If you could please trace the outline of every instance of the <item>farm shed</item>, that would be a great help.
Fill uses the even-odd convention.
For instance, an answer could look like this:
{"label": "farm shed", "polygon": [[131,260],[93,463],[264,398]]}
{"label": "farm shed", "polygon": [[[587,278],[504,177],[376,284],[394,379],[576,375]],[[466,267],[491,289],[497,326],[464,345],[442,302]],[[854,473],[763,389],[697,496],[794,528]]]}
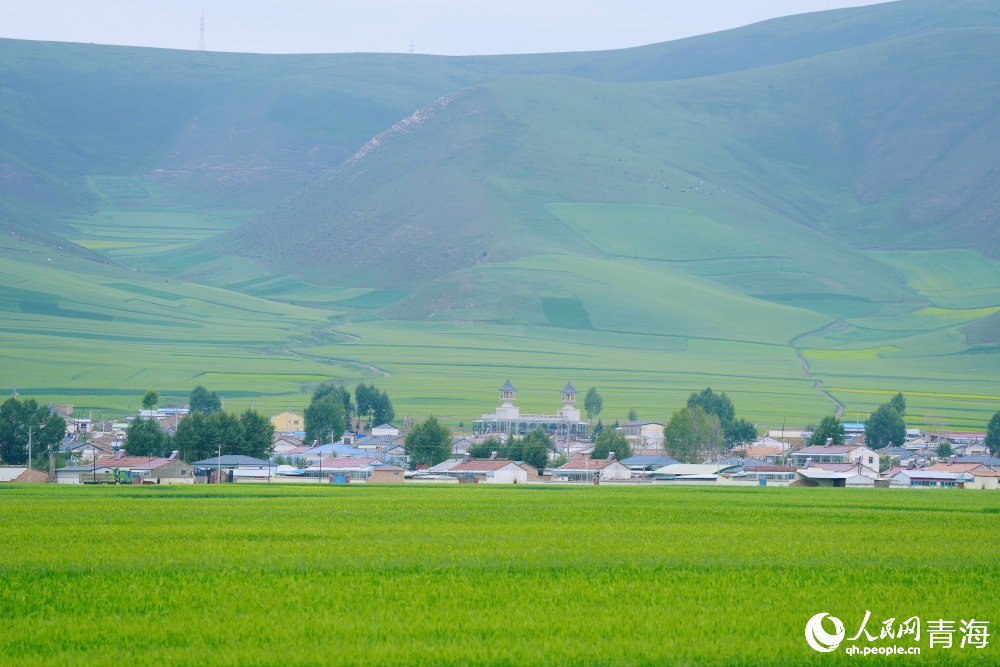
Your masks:
{"label": "farm shed", "polygon": [[405,480],[405,471],[401,468],[389,465],[378,465],[373,467],[371,476],[368,482],[375,483],[403,483]]}

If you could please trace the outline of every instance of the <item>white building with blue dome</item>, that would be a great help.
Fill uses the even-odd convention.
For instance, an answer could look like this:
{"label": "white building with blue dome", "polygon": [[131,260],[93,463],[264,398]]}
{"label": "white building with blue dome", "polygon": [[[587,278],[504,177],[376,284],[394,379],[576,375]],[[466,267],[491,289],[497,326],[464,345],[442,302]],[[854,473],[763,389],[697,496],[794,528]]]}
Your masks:
{"label": "white building with blue dome", "polygon": [[517,391],[508,379],[500,389],[501,404],[494,413],[483,413],[482,418],[473,422],[473,436],[503,434],[509,436],[523,436],[540,427],[551,436],[584,442],[589,439],[589,424],[581,420],[580,410],[574,407],[578,393],[569,381],[561,392],[562,407],[553,414],[521,414],[519,409],[513,405]]}

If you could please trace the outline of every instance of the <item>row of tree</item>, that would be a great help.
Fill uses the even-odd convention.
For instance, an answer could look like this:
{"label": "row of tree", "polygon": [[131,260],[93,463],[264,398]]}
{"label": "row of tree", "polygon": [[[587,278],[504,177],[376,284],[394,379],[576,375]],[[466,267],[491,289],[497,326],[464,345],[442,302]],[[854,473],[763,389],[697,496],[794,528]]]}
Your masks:
{"label": "row of tree", "polygon": [[[147,418],[137,417],[127,426],[124,445],[127,454],[131,456],[160,456],[172,450],[178,450],[182,459],[192,461],[206,459],[216,455],[243,455],[261,459],[267,459],[272,453],[274,428],[269,419],[251,408],[238,415],[223,411],[221,401],[214,392],[209,392],[200,386],[192,390],[190,405],[197,406],[179,421],[173,438],[161,428],[157,420],[152,414]],[[144,410],[153,411],[160,398],[156,391],[150,390],[144,395],[142,403]]]}
{"label": "row of tree", "polygon": [[370,426],[392,422],[395,417],[394,409],[386,392],[378,390],[374,385],[358,384],[356,388],[353,401],[350,393],[343,385],[335,383],[323,383],[317,387],[313,394],[309,405],[304,412],[305,430],[305,442],[310,443],[317,440],[321,443],[334,442],[339,440],[355,415],[360,419],[367,419]]}

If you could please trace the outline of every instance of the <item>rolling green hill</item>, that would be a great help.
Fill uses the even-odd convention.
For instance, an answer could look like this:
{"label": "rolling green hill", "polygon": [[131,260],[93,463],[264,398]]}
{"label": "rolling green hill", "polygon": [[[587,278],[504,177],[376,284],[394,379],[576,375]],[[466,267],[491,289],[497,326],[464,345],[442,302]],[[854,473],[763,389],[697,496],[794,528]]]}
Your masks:
{"label": "rolling green hill", "polygon": [[564,379],[603,388],[612,419],[635,407],[643,417],[664,419],[693,390],[708,385],[727,390],[756,422],[813,421],[829,409],[869,409],[897,390],[909,392],[912,422],[978,429],[1000,402],[991,380],[999,370],[1000,252],[1000,9],[992,2],[907,1],[798,16],[674,42],[608,52],[459,58],[378,54],[258,56],[0,40],[0,306],[5,359],[0,384],[55,400],[121,411],[149,385],[179,398],[194,382],[215,383],[237,405],[302,406],[310,387],[322,379],[374,379],[397,400],[399,414],[433,412],[463,422],[493,404],[495,387],[512,375],[527,409],[547,409]]}

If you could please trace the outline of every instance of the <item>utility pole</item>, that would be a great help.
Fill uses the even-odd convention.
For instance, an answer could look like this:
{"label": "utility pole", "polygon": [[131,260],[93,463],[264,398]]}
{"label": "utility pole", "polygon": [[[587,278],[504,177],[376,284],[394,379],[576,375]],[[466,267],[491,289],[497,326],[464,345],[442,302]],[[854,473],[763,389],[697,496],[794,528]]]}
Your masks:
{"label": "utility pole", "polygon": [[31,483],[31,474],[32,444],[32,431],[33,427],[29,426],[28,449],[28,482]]}
{"label": "utility pole", "polygon": [[205,27],[204,15],[202,12],[200,23],[200,34],[199,51],[205,51],[205,41],[204,37]]}
{"label": "utility pole", "polygon": [[218,445],[217,471],[217,483],[221,483],[221,441]]}
{"label": "utility pole", "polygon": [[414,49],[413,40],[411,39],[409,47],[409,53],[412,54],[414,53]]}

